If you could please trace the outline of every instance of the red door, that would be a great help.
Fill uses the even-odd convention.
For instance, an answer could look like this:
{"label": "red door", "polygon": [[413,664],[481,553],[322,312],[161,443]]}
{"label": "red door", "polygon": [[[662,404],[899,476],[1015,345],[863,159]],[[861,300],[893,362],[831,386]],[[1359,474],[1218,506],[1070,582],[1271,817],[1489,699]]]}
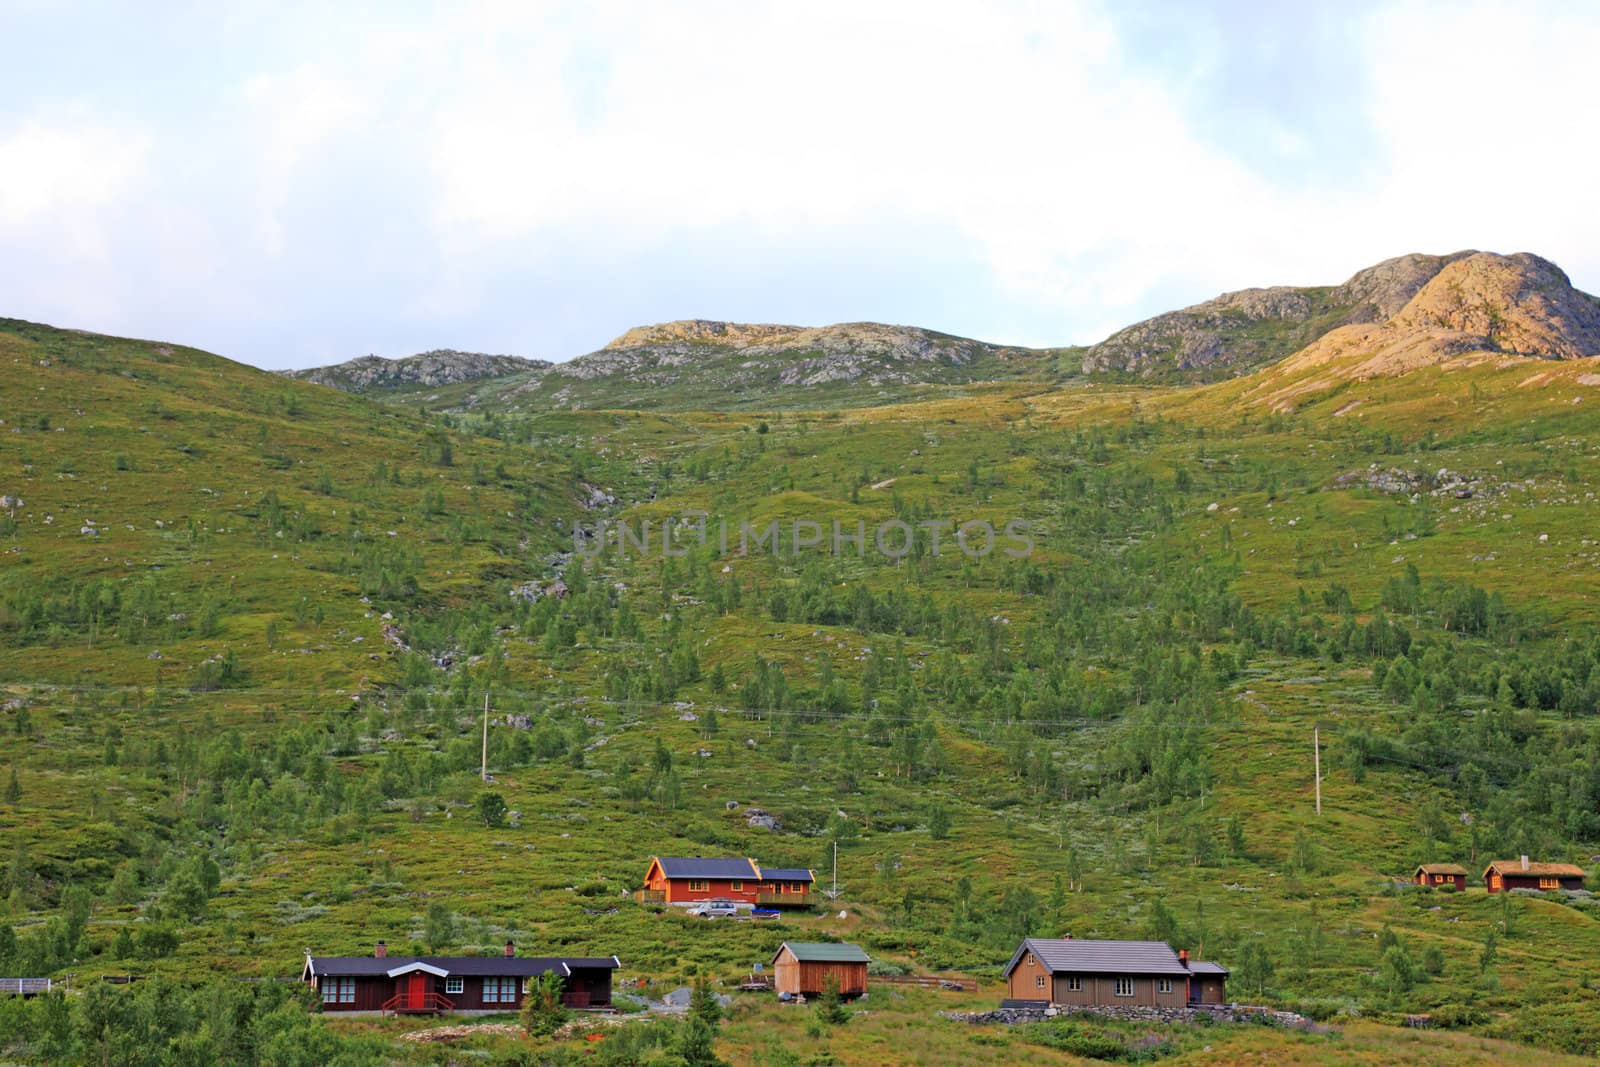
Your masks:
{"label": "red door", "polygon": [[420,1010],[426,1007],[426,974],[420,971],[416,971],[406,976],[404,1006],[411,1010]]}

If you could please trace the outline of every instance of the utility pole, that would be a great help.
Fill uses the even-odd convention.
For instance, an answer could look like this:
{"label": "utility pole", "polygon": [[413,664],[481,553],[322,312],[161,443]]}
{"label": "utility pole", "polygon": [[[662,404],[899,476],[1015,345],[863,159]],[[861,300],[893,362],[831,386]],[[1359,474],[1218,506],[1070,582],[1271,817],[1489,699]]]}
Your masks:
{"label": "utility pole", "polygon": [[837,899],[838,894],[837,877],[837,839],[833,843],[832,885],[832,890],[831,899]]}
{"label": "utility pole", "polygon": [[1315,806],[1316,814],[1320,817],[1322,810],[1320,780],[1320,750],[1319,727],[1314,726],[1314,765],[1315,787]]}
{"label": "utility pole", "polygon": [[489,703],[489,695],[486,690],[484,701],[483,725],[482,740],[482,750],[480,774],[481,780],[488,782],[487,769],[487,747]]}

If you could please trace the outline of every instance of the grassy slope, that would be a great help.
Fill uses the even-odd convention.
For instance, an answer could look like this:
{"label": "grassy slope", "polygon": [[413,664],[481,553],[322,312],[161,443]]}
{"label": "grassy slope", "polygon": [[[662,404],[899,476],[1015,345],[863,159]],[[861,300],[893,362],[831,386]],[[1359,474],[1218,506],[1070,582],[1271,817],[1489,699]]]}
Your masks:
{"label": "grassy slope", "polygon": [[[1121,460],[1166,479],[1177,465],[1196,472],[1169,540],[1202,545],[1228,521],[1247,572],[1237,591],[1264,605],[1287,601],[1298,583],[1342,582],[1369,604],[1400,556],[1519,595],[1568,625],[1593,624],[1583,523],[1593,485],[1587,407],[1505,390],[1483,370],[1448,382],[1491,398],[1466,411],[1428,375],[1373,387],[1360,425],[1323,411],[1242,420],[1233,382],[1191,395],[1104,387],[1041,395],[1026,387],[828,416],[773,416],[773,434],[751,433],[756,416],[573,414],[534,419],[538,452],[458,441],[451,470],[421,464],[424,424],[374,406],[174,350],[36,331],[0,339],[16,373],[5,376],[4,490],[28,501],[7,547],[36,574],[117,574],[166,560],[182,597],[221,585],[234,605],[217,637],[162,642],[165,669],[177,671],[226,645],[245,651],[250,689],[172,701],[175,709],[152,718],[119,693],[35,701],[33,738],[5,738],[0,761],[19,763],[25,800],[2,815],[35,852],[91,876],[95,828],[71,814],[86,793],[109,793],[106,821],[130,821],[115,799],[171,804],[147,771],[91,766],[110,718],[124,731],[172,734],[207,713],[270,733],[331,703],[283,697],[284,689],[352,689],[395,672],[387,657],[368,659],[381,637],[350,578],[318,569],[336,550],[310,542],[301,561],[245,526],[240,516],[268,485],[328,515],[363,508],[363,529],[415,528],[425,595],[467,596],[525,532],[502,488],[461,485],[474,458],[544,478],[553,515],[564,484],[538,458],[575,451],[592,477],[638,500],[653,486],[663,494],[633,515],[695,506],[737,518],[813,512],[878,519],[891,513],[890,496],[926,500],[938,515],[1027,515],[1040,524],[1045,557],[1070,567],[1077,547],[1049,540],[1054,504],[1037,466],[1068,431],[1156,418],[1208,428],[1160,435]],[[1446,973],[1421,988],[1416,1007],[1453,1000],[1475,985],[1477,947],[1498,913],[1481,892],[1419,900],[1376,889],[1416,860],[1412,815],[1439,786],[1400,766],[1376,770],[1359,783],[1330,771],[1321,821],[1309,812],[1311,723],[1385,725],[1397,715],[1357,668],[1326,678],[1291,660],[1262,658],[1239,683],[1231,712],[1208,733],[1221,777],[1206,805],[1248,818],[1248,854],[1196,867],[1154,825],[1182,817],[1075,799],[1061,819],[1023,792],[994,746],[941,723],[950,769],[929,784],[902,781],[869,745],[860,793],[840,798],[801,753],[773,743],[773,726],[728,713],[712,738],[668,707],[599,708],[608,649],[585,642],[558,654],[515,636],[505,647],[511,686],[541,693],[553,719],[597,715],[586,767],[555,763],[501,771],[498,786],[524,826],[491,831],[466,816],[477,786],[463,775],[416,821],[403,810],[266,839],[228,864],[223,894],[162,969],[182,975],[292,972],[301,947],[359,952],[373,937],[418,938],[426,904],[441,900],[464,918],[460,947],[493,947],[505,934],[545,951],[620,952],[632,973],[670,984],[700,973],[731,979],[790,936],[856,936],[883,959],[993,974],[1001,960],[900,921],[906,891],[928,909],[948,908],[958,873],[987,901],[1021,878],[1045,890],[1073,847],[1085,860],[1085,885],[1038,933],[1143,937],[1159,897],[1197,934],[1194,905],[1203,900],[1211,949],[1223,956],[1254,931],[1276,939],[1317,911],[1330,943],[1313,971],[1284,977],[1285,996],[1360,997],[1377,958],[1372,939],[1382,925],[1446,950]],[[842,857],[848,919],[812,915],[767,928],[659,917],[622,899],[652,853],[722,851],[820,867],[820,840],[804,835],[838,806],[867,828]],[[1513,1025],[1600,1028],[1595,1005],[1566,978],[1600,951],[1595,921],[1566,907],[1520,901],[1517,932],[1501,945],[1500,992],[1481,1000]],[[847,1062],[1069,1061],[1009,1035],[927,1022],[928,1012],[959,997],[874,997],[872,1016],[822,1042]],[[1441,510],[1433,535],[1396,547],[1379,535],[1412,505],[1368,490],[1325,490],[1333,476],[1359,466],[1416,461],[1463,470],[1502,470],[1532,484],[1505,519]],[[825,654],[852,684],[866,636],[839,628],[688,611],[704,667],[742,672],[757,651],[804,679]],[[1339,1045],[1249,1029],[1218,1034],[1215,1047],[1240,1061],[1349,1062],[1354,1058],[1551,1062],[1471,1038],[1356,1026]],[[0,647],[7,681],[150,686],[149,650],[70,633],[49,649]],[[610,773],[620,753],[646,763],[660,741],[684,773],[683,804],[672,812],[622,802]],[[356,474],[382,458],[421,471],[488,529],[454,544],[446,516],[419,519],[422,486],[366,487]],[[995,588],[991,577],[945,565],[922,580],[933,595],[1025,616],[1030,607]],[[735,1018],[725,1047],[738,1060],[799,1024],[772,1007]],[[1300,829],[1313,834],[1325,858],[1323,878],[1285,877],[1281,862]],[[1428,427],[1447,440],[1423,456],[1369,451],[1385,431],[1412,440]],[[750,830],[724,801],[760,804],[784,818],[787,833]],[[663,478],[660,466],[743,456],[712,478]],[[924,823],[930,798],[943,798],[954,818],[950,841],[933,841]],[[1091,760],[1102,726],[1066,738],[1058,755],[1069,764]],[[291,624],[293,594],[312,595],[326,610],[321,626]],[[614,574],[649,602],[653,568],[618,562]],[[793,580],[768,560],[735,563],[746,583]],[[92,937],[138,918],[137,904],[98,910]],[[206,528],[197,545],[174,545],[155,517]],[[376,767],[386,746],[374,738],[344,762],[349,774]],[[841,724],[808,733],[801,747],[827,752],[851,729]],[[279,645],[313,650],[290,660],[261,640],[265,616],[281,619]],[[441,739],[383,717],[416,753]],[[730,704],[701,683],[678,694],[698,706]],[[861,471],[894,486],[847,498]],[[126,971],[126,962],[89,958],[78,972]],[[975,493],[963,478],[973,460],[993,479]],[[309,485],[325,465],[336,487],[325,501]],[[86,517],[110,528],[98,539],[76,533]],[[1498,557],[1489,574],[1469,559],[1488,550]],[[1256,489],[1257,471],[1272,471],[1279,487]],[[910,655],[936,651],[932,642],[907,640]],[[278,704],[275,722],[247,713]],[[278,471],[267,450],[296,460]]]}

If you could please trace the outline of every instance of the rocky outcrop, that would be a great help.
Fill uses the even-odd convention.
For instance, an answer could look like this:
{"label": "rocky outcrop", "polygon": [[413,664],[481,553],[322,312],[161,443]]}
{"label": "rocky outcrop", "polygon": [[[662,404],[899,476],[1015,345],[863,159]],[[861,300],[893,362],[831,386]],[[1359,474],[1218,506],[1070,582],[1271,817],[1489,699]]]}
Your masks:
{"label": "rocky outcrop", "polygon": [[1340,285],[1330,288],[1271,287],[1242,290],[1135,324],[1088,348],[1083,360],[1085,371],[1130,373],[1145,378],[1216,378],[1251,370],[1287,356],[1333,330],[1347,325],[1384,322],[1402,311],[1444,268],[1480,253],[1463,251],[1445,255],[1409,254],[1389,259],[1357,272]]}
{"label": "rocky outcrop", "polygon": [[492,355],[441,349],[396,359],[367,355],[334,366],[282,372],[287,376],[356,393],[364,393],[415,386],[434,387],[486,378],[499,377],[550,367],[549,362],[506,355]]}
{"label": "rocky outcrop", "polygon": [[1569,360],[1600,355],[1600,300],[1576,289],[1557,266],[1532,254],[1504,255],[1476,252],[1453,257],[1390,318],[1375,324],[1352,324],[1330,331],[1272,369],[1245,396],[1278,411],[1291,411],[1306,399],[1348,382],[1400,375],[1434,364],[1505,363],[1528,359]]}
{"label": "rocky outcrop", "polygon": [[[1303,334],[1298,330],[1324,308],[1325,300],[1317,291],[1285,287],[1247,289],[1224,294],[1212,300],[1137,323],[1088,348],[1082,366],[1089,372],[1122,372],[1147,377],[1169,377],[1175,372],[1222,372],[1253,367],[1296,348]],[[1263,334],[1259,327],[1263,323],[1279,325],[1280,329]]]}
{"label": "rocky outcrop", "polygon": [[614,375],[660,379],[666,384],[719,358],[738,357],[738,364],[725,369],[732,385],[775,378],[780,386],[808,386],[833,381],[864,380],[871,384],[900,384],[925,380],[926,369],[917,365],[969,366],[983,359],[1016,359],[1036,355],[1032,350],[986,343],[918,328],[870,323],[850,323],[821,327],[731,323],[705,320],[685,320],[631,329],[596,352],[551,368],[550,375],[585,380]]}
{"label": "rocky outcrop", "polygon": [[1447,265],[1477,253],[1469,250],[1441,256],[1414,253],[1392,258],[1358,272],[1328,295],[1332,305],[1350,308],[1345,323],[1382,322],[1396,315],[1430,281]]}

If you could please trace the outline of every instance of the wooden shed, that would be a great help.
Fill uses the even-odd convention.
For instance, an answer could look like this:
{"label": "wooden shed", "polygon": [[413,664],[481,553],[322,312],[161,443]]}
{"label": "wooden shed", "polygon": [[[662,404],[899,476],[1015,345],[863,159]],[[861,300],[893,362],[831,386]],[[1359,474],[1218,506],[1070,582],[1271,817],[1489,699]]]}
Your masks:
{"label": "wooden shed", "polygon": [[840,994],[849,997],[860,996],[866,992],[867,972],[870,957],[857,945],[845,943],[784,942],[774,956],[775,990],[780,994],[815,996],[823,992],[830,974],[838,981]]}
{"label": "wooden shed", "polygon": [[1465,868],[1457,864],[1443,863],[1420,864],[1414,874],[1414,882],[1419,885],[1435,887],[1452,886],[1458,890],[1465,890],[1468,873]]}

